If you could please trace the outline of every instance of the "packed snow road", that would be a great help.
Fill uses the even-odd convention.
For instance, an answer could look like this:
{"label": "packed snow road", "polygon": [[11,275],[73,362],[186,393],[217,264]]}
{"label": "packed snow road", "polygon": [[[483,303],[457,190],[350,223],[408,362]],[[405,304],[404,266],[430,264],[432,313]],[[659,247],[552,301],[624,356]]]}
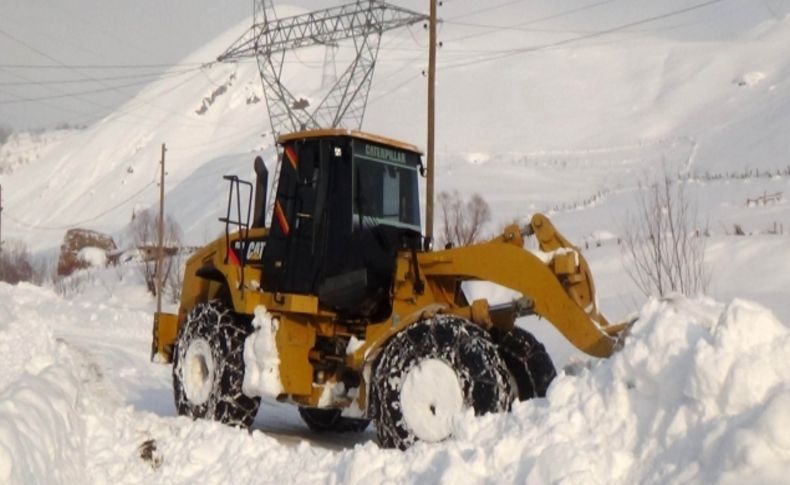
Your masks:
{"label": "packed snow road", "polygon": [[149,362],[150,315],[143,290],[129,285],[101,298],[88,292],[69,301],[41,287],[0,285],[0,483],[400,483],[404,482],[481,483],[736,483],[746,480],[762,483],[781,483],[790,471],[790,367],[790,330],[759,305],[737,299],[725,306],[709,300],[654,300],[646,305],[625,349],[609,360],[592,363],[575,375],[560,375],[551,386],[547,398],[516,404],[509,415],[459,416],[453,424],[456,438],[436,445],[418,444],[406,452],[379,449],[370,431],[359,436],[314,436],[305,429],[292,407],[275,404],[263,405],[251,433],[208,422],[176,417],[172,402],[170,368]]}

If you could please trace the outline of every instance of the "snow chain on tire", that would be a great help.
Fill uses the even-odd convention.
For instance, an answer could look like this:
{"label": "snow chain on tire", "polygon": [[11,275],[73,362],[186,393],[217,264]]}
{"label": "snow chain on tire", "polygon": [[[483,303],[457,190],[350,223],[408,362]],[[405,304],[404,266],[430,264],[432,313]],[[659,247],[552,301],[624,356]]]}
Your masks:
{"label": "snow chain on tire", "polygon": [[173,384],[176,408],[179,415],[201,418],[212,419],[231,426],[250,427],[255,419],[261,398],[247,396],[242,391],[244,372],[243,352],[245,339],[252,330],[250,323],[234,315],[217,299],[195,306],[189,313],[178,334],[174,351],[173,368]]}
{"label": "snow chain on tire", "polygon": [[508,410],[515,396],[509,372],[488,333],[480,327],[457,316],[440,314],[415,324],[396,335],[388,342],[374,363],[370,388],[370,415],[375,418],[379,443],[381,447],[406,449],[419,439],[408,426],[401,407],[401,393],[405,379],[411,370],[427,360],[443,362],[454,372],[460,384],[463,404],[466,409],[473,408],[476,415]]}
{"label": "snow chain on tire", "polygon": [[554,365],[543,344],[536,339],[532,334],[515,326],[511,331],[507,332],[496,329],[492,330],[492,336],[503,359],[517,384],[519,401],[522,401],[536,397],[545,397],[549,385],[556,376],[556,371]]}

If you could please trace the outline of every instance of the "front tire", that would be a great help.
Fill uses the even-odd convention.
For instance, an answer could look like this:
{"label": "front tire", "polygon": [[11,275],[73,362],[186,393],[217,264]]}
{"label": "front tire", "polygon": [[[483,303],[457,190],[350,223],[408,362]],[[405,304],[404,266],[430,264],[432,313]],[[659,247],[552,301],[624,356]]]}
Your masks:
{"label": "front tire", "polygon": [[242,391],[244,372],[243,352],[245,339],[251,330],[250,325],[235,316],[218,299],[194,306],[178,333],[173,361],[173,385],[176,409],[179,415],[216,420],[224,424],[246,428],[252,425],[258,410],[261,398],[247,396]]}
{"label": "front tire", "polygon": [[378,443],[383,447],[406,449],[417,441],[438,442],[452,435],[454,416],[472,407],[476,415],[505,411],[509,408],[515,394],[508,371],[493,342],[482,328],[461,318],[450,315],[439,315],[415,324],[393,337],[386,345],[374,364],[371,388],[371,413],[377,420]]}

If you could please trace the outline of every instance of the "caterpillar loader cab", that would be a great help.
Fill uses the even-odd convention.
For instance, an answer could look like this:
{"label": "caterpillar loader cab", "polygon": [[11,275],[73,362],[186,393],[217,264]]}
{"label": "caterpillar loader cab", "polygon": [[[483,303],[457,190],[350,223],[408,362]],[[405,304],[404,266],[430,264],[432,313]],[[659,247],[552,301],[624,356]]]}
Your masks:
{"label": "caterpillar loader cab", "polygon": [[318,296],[319,307],[336,312],[344,318],[369,318],[381,320],[391,313],[390,291],[397,250],[416,248],[420,241],[418,170],[421,164],[419,151],[412,146],[360,133],[350,136],[341,131],[328,130],[318,132],[285,136],[280,139],[283,150],[281,172],[274,205],[274,214],[263,256],[263,287],[264,291]]}
{"label": "caterpillar loader cab", "polygon": [[[590,269],[578,249],[561,236],[545,216],[535,215],[526,227],[511,225],[490,241],[434,252],[420,232],[419,187],[422,153],[412,145],[357,131],[334,129],[293,133],[280,137],[280,170],[269,227],[264,227],[267,175],[263,162],[257,158],[255,185],[231,176],[224,236],[200,249],[187,262],[178,314],[156,313],[151,357],[172,364],[175,402],[179,414],[245,427],[252,425],[261,397],[294,403],[308,426],[315,431],[361,431],[374,419],[381,446],[405,448],[417,441],[440,441],[452,433],[452,416],[471,407],[478,414],[508,410],[513,400],[542,397],[556,372],[544,346],[527,331],[514,325],[516,318],[533,313],[551,322],[573,345],[593,356],[606,357],[616,349],[628,324],[611,325],[598,311]],[[490,305],[486,299],[467,301],[461,283],[471,280],[487,280],[519,291],[523,296],[508,304]],[[523,248],[527,235],[538,239],[538,255]]]}

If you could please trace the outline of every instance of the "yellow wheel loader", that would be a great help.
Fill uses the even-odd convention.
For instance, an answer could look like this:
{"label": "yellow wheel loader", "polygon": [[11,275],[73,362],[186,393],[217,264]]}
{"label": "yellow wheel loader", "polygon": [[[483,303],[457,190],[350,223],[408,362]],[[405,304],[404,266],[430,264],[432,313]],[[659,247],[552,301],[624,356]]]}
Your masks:
{"label": "yellow wheel loader", "polygon": [[[252,425],[262,397],[295,404],[308,427],[316,431],[362,431],[374,419],[380,446],[405,449],[417,440],[432,442],[446,439],[452,432],[452,416],[471,408],[477,414],[506,411],[514,400],[543,396],[556,371],[543,345],[513,322],[520,316],[537,315],[552,323],[574,346],[592,356],[607,357],[613,352],[626,325],[610,325],[598,310],[589,268],[580,251],[561,236],[545,216],[536,215],[526,227],[511,225],[491,241],[434,251],[421,233],[418,186],[422,165],[420,151],[412,145],[357,131],[334,129],[293,133],[278,138],[282,156],[270,224],[265,227],[267,171],[259,157],[255,163],[257,178],[254,184],[228,175],[230,186],[224,236],[202,248],[187,260],[179,314],[158,313],[154,320],[152,358],[172,364],[175,402],[179,414],[245,427]],[[490,305],[486,299],[468,301],[461,284],[474,280],[490,281],[519,292],[523,296],[507,304]],[[536,237],[540,255],[524,249],[524,237]]]}

